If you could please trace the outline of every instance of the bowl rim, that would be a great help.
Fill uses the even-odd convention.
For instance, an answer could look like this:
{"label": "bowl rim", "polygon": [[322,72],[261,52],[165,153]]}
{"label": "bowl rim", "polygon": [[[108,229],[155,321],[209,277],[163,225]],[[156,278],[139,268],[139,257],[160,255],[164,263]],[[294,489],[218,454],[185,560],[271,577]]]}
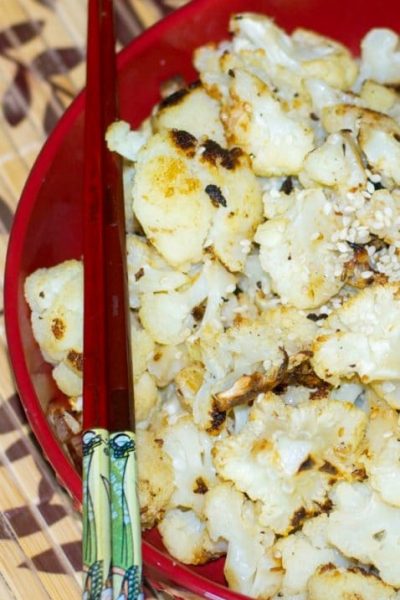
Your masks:
{"label": "bowl rim", "polygon": [[[6,337],[10,359],[21,401],[31,427],[42,449],[45,458],[51,465],[59,482],[69,493],[75,502],[75,507],[79,509],[82,495],[82,485],[81,478],[63,452],[52,429],[49,424],[41,407],[30,377],[24,355],[21,333],[18,324],[18,301],[20,281],[16,275],[20,272],[20,267],[28,225],[42,183],[51,168],[52,159],[62,145],[64,138],[83,111],[85,100],[85,89],[83,89],[66,110],[45,142],[32,167],[23,188],[16,210],[10,234],[7,251],[4,275],[4,309]],[[143,540],[143,558],[145,563],[159,571],[174,585],[213,600],[238,600],[247,598],[222,585],[211,581],[202,575],[195,573],[160,551],[148,542]],[[188,4],[169,14],[143,32],[118,54],[117,63],[118,71],[130,61],[131,55],[144,50],[154,42],[173,23],[184,21],[187,16],[214,4],[216,0],[191,0]]]}

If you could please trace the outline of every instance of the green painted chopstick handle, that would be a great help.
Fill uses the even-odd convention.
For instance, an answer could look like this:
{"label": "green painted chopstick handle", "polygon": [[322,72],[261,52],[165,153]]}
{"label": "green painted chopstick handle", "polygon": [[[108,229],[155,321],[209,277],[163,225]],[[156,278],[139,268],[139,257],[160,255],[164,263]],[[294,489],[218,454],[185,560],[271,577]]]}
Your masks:
{"label": "green painted chopstick handle", "polygon": [[84,562],[83,600],[139,600],[143,599],[142,588],[142,569],[140,511],[137,490],[137,469],[135,433],[128,431],[109,434],[106,429],[92,429],[84,432],[82,440],[83,444],[83,554]]}
{"label": "green painted chopstick handle", "polygon": [[135,435],[131,430],[110,434],[109,442],[110,464],[111,501],[112,570],[113,592],[113,600],[138,600],[143,598],[142,589],[142,562],[141,543],[140,510],[137,489],[137,468]]}
{"label": "green painted chopstick handle", "polygon": [[83,453],[83,566],[84,570],[83,583],[83,600],[101,600],[112,597],[111,558],[111,532],[109,479],[110,481],[109,440],[109,432],[104,429],[92,429],[84,432],[82,437]]}

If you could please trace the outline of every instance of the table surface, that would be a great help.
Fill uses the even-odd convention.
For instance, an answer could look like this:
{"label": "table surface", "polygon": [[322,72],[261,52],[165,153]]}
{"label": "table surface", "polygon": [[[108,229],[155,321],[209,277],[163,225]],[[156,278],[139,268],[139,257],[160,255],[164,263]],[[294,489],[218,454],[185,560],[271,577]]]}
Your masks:
{"label": "table surface", "polygon": [[[19,197],[28,173],[47,136],[60,116],[83,85],[85,73],[84,54],[86,27],[86,3],[81,0],[0,0],[0,286],[2,292],[4,265],[8,236]],[[70,499],[57,483],[54,474],[43,457],[26,421],[15,388],[7,354],[1,292],[0,317],[0,600],[73,600],[81,596],[81,524],[79,516],[74,513]],[[123,45],[167,13],[183,4],[186,0],[115,0],[118,43]]]}

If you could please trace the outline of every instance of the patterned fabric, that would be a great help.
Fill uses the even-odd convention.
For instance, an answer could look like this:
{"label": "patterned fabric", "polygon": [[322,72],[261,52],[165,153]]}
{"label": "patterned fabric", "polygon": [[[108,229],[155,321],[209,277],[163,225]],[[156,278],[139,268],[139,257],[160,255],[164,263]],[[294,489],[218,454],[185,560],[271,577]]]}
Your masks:
{"label": "patterned fabric", "polygon": [[[84,51],[86,28],[86,3],[81,0],[0,0],[0,274],[3,270],[8,236],[17,202],[28,173],[44,141],[65,109],[84,84]],[[0,600],[73,600],[81,597],[81,520],[73,510],[70,499],[60,487],[36,443],[28,426],[16,394],[8,360],[4,331],[2,298],[3,276],[0,280],[0,536]],[[120,46],[125,45],[141,31],[187,0],[115,0],[117,19],[117,35]],[[147,596],[156,594],[148,588]]]}

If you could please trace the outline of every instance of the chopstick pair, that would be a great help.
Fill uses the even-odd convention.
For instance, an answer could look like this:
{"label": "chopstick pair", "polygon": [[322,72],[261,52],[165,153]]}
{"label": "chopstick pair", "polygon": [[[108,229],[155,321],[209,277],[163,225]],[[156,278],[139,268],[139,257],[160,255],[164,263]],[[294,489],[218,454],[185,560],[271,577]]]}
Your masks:
{"label": "chopstick pair", "polygon": [[121,158],[108,151],[105,141],[105,133],[108,126],[118,118],[114,28],[112,0],[89,0],[86,104],[85,117],[83,209],[84,307],[83,460],[83,546],[84,568],[83,599],[88,600],[135,600],[141,597],[142,564],[135,446],[132,368],[130,349],[125,240],[125,226]]}

